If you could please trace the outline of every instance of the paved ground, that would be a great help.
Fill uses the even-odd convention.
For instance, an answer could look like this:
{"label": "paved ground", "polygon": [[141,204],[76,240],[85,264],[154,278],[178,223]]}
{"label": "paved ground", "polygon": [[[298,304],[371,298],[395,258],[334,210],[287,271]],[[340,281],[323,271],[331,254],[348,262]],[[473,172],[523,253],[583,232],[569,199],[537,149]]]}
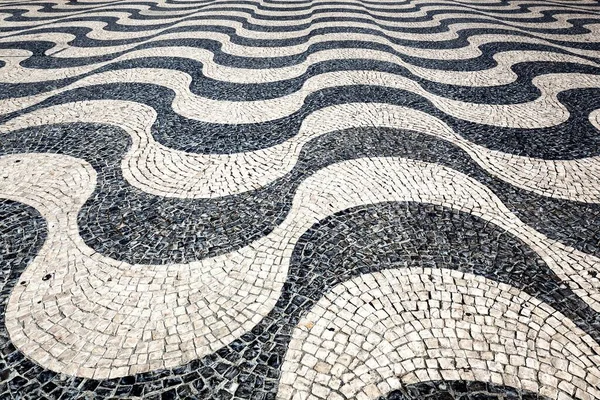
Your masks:
{"label": "paved ground", "polygon": [[600,399],[600,6],[597,0],[534,0],[320,0],[112,1],[0,0],[0,398],[295,399],[424,399],[437,400]]}

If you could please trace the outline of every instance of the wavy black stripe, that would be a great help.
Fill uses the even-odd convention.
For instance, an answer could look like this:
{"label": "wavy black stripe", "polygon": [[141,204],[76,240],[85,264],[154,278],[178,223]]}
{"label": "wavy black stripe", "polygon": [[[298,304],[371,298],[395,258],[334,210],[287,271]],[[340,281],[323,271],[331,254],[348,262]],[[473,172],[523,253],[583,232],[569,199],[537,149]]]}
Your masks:
{"label": "wavy black stripe", "polygon": [[[427,92],[451,99],[472,103],[489,104],[513,104],[533,101],[540,96],[540,91],[532,82],[534,78],[547,74],[570,73],[579,73],[593,75],[600,75],[600,67],[568,62],[525,62],[513,65],[510,69],[518,76],[512,83],[498,86],[480,87],[444,84],[427,80],[412,73],[404,67],[392,63],[367,59],[328,60],[311,65],[304,74],[288,80],[257,84],[242,84],[218,80],[203,75],[202,71],[203,63],[190,59],[174,57],[146,57],[136,59],[116,62],[85,74],[66,79],[14,84],[0,82],[0,98],[21,97],[33,95],[64,87],[86,77],[108,71],[137,68],[171,69],[184,72],[191,76],[190,92],[211,99],[227,101],[252,101],[278,98],[300,90],[307,79],[329,72],[362,70],[369,71],[379,71],[409,78],[420,84]],[[495,63],[490,53],[486,53],[486,57],[479,57],[477,61],[481,62],[481,70],[485,70],[489,63]]]}
{"label": "wavy black stripe", "polygon": [[[87,160],[98,172],[98,181],[96,189],[79,214],[80,234],[87,244],[102,254],[131,263],[160,264],[191,261],[228,252],[242,247],[268,233],[284,219],[290,207],[295,190],[304,179],[321,168],[339,161],[364,157],[389,156],[406,157],[445,165],[475,178],[491,189],[513,213],[525,222],[550,237],[588,253],[600,257],[600,204],[580,203],[541,196],[512,186],[488,175],[462,151],[447,143],[427,136],[382,129],[332,133],[313,140],[304,147],[297,165],[289,174],[256,191],[212,199],[186,199],[166,198],[150,195],[130,186],[122,176],[120,161],[131,141],[117,128],[93,125],[74,124],[67,126],[50,126],[15,132],[3,138],[1,154],[28,152],[49,152],[69,155]],[[178,243],[175,249],[170,243]]]}
{"label": "wavy black stripe", "polygon": [[[367,41],[337,41],[333,40],[313,44],[304,52],[288,56],[278,56],[259,58],[238,56],[222,52],[220,41],[207,39],[178,39],[174,40],[161,40],[134,46],[131,50],[117,52],[105,55],[75,58],[59,58],[50,56],[40,57],[31,57],[22,61],[21,65],[28,68],[47,69],[82,66],[113,60],[122,55],[138,50],[160,47],[177,46],[197,47],[209,50],[214,54],[214,62],[221,65],[234,67],[255,69],[276,68],[300,64],[310,55],[322,50],[342,48],[364,48],[382,51],[395,55],[413,65],[433,69],[446,70],[474,71],[491,68],[497,64],[492,56],[507,51],[518,51],[533,50],[572,55],[574,53],[549,45],[508,42],[495,42],[483,44],[479,48],[482,54],[474,58],[454,60],[450,59],[443,60],[422,58],[399,52],[388,45]],[[54,46],[53,42],[36,41],[34,42],[20,42],[19,48],[29,50],[35,55],[43,56],[44,52]],[[599,58],[576,55],[581,58],[594,61],[600,60]]]}
{"label": "wavy black stripe", "polygon": [[446,400],[463,399],[492,400],[550,400],[550,398],[528,390],[504,385],[497,385],[489,382],[473,381],[430,381],[407,385],[399,390],[393,391],[378,400]]}
{"label": "wavy black stripe", "polygon": [[[577,14],[570,21],[576,21],[582,18],[597,18],[597,13],[592,11],[574,10],[565,9],[540,11],[541,16],[509,18],[493,13],[485,13],[475,9],[463,9],[459,7],[455,9],[435,10],[426,11],[424,16],[402,16],[402,14],[415,13],[419,9],[400,9],[396,10],[382,9],[362,9],[336,7],[316,9],[303,14],[288,14],[297,10],[284,9],[268,11],[283,11],[289,15],[276,15],[262,14],[253,8],[244,8],[237,4],[227,7],[212,7],[203,15],[191,16],[203,8],[192,9],[188,14],[176,13],[169,15],[167,11],[161,15],[144,14],[145,9],[127,8],[120,7],[114,8],[103,8],[99,10],[90,10],[90,13],[78,13],[71,16],[67,15],[55,18],[29,17],[23,16],[29,11],[23,10],[1,10],[14,15],[3,19],[8,22],[60,22],[94,20],[104,20],[101,18],[110,18],[116,22],[116,17],[96,16],[95,12],[108,13],[112,12],[125,14],[129,19],[147,22],[153,20],[157,21],[174,18],[174,21],[136,26],[115,23],[112,30],[137,30],[142,31],[153,29],[168,27],[180,22],[217,18],[225,20],[246,20],[227,15],[219,14],[223,12],[239,12],[248,14],[248,18],[267,21],[278,21],[299,22],[283,29],[299,30],[300,27],[309,28],[312,23],[300,21],[326,13],[341,13],[349,14],[335,21],[343,21],[355,19],[375,24],[382,22],[427,22],[432,21],[434,16],[459,13],[466,15],[480,18],[450,18],[443,21],[463,20],[477,22],[495,22],[504,26],[507,21],[519,24],[530,23],[543,23],[559,21],[554,17],[564,14]],[[411,28],[381,24],[392,31],[407,31],[412,32]],[[525,26],[521,28],[537,32],[546,32],[554,30],[541,27],[529,27]],[[266,30],[267,26],[246,22],[248,27],[258,30]],[[386,16],[369,12],[378,11],[388,13],[397,12],[397,16]],[[22,30],[31,28],[16,25],[4,27],[6,29],[18,29]],[[365,15],[370,18],[358,18]],[[322,20],[316,18],[313,23]],[[416,27],[417,31],[425,29]]]}
{"label": "wavy black stripe", "polygon": [[[80,27],[46,27],[32,28],[6,37],[15,39],[24,34],[38,34],[59,32],[72,34],[76,36],[71,45],[81,47],[112,46],[135,43],[175,32],[208,31],[222,32],[231,35],[232,42],[252,46],[266,47],[281,46],[289,46],[305,42],[311,36],[328,33],[349,32],[368,33],[381,36],[397,44],[421,48],[425,46],[435,48],[452,48],[464,46],[464,31],[469,36],[483,32],[538,38],[536,32],[551,34],[573,35],[591,32],[584,26],[599,23],[595,14],[584,15],[580,18],[569,20],[573,27],[556,29],[532,28],[521,26],[514,28],[503,22],[487,18],[450,18],[440,21],[438,28],[421,27],[411,28],[396,27],[380,24],[369,19],[347,17],[341,18],[326,17],[317,18],[310,23],[288,26],[267,26],[248,22],[247,18],[219,15],[210,16],[196,16],[182,19],[182,21],[195,21],[210,20],[210,24],[181,27],[174,26],[177,22],[148,26],[117,24],[117,18],[102,16],[76,17],[71,21],[97,21],[107,24],[102,30],[118,32],[144,32],[150,29],[163,29],[158,33],[146,35],[142,38],[93,40],[85,35],[93,29]],[[459,23],[489,23],[499,25],[496,30],[470,28],[458,31],[460,38],[455,40],[426,42],[395,38],[381,31],[381,29],[397,32],[418,33],[429,33],[430,28],[434,32],[446,32],[449,26]],[[215,19],[226,20],[241,23],[244,28],[260,32],[291,32],[305,30],[315,23],[348,22],[348,27],[339,28],[327,27],[314,29],[310,33],[294,38],[274,40],[270,39],[254,39],[242,37],[236,34],[234,29],[218,24]],[[549,42],[569,47],[580,48],[599,43],[585,42],[575,42],[550,38],[544,38]],[[548,14],[544,17],[521,22],[543,23],[557,21]],[[431,21],[429,17],[412,17],[405,20],[412,23]],[[352,28],[352,22],[360,22],[372,25],[372,29]],[[3,43],[4,47],[12,43]]]}
{"label": "wavy black stripe", "polygon": [[[10,370],[19,372],[8,379],[8,390],[26,394],[36,384],[47,397],[84,396],[91,398],[146,396],[165,391],[172,395],[211,398],[234,395],[239,398],[248,399],[263,395],[272,398],[276,393],[281,364],[291,338],[290,333],[302,316],[327,292],[340,283],[359,275],[390,268],[419,267],[456,269],[512,285],[547,303],[570,318],[582,329],[599,341],[599,316],[568,289],[532,250],[503,230],[474,216],[438,206],[414,203],[382,203],[344,211],[317,223],[302,236],[294,250],[290,271],[281,296],[273,310],[250,332],[211,355],[171,370],[160,370],[117,379],[99,381],[63,376],[35,365],[14,348],[6,336],[1,357]],[[20,262],[11,264],[11,276],[19,274],[33,253],[24,247],[11,251]],[[19,230],[23,219],[32,215],[32,210],[25,208],[9,227],[8,231]],[[4,202],[0,210],[22,207],[18,204]],[[43,232],[43,221],[32,219],[36,224],[34,231]],[[1,293],[8,293],[16,280],[10,279]]]}
{"label": "wavy black stripe", "polygon": [[[395,9],[388,6],[392,3],[386,3],[384,8],[381,3],[372,3],[377,6],[369,6],[367,2],[311,2],[307,6],[291,7],[276,7],[250,1],[226,1],[218,3],[206,2],[193,6],[172,8],[144,2],[120,2],[115,4],[119,6],[143,6],[143,8],[112,8],[104,6],[97,11],[104,12],[118,11],[130,12],[133,19],[157,19],[156,16],[142,14],[146,10],[163,13],[165,19],[170,17],[169,11],[187,11],[194,12],[210,6],[210,11],[240,11],[245,12],[257,18],[291,20],[295,20],[312,16],[318,13],[340,10],[345,12],[366,14],[383,20],[398,21],[407,19],[400,16],[396,17],[383,16],[370,14],[369,12],[401,13],[415,13],[437,6],[446,8],[442,10],[425,10],[426,16],[417,18],[425,18],[457,11],[477,15],[489,15],[493,17],[508,17],[503,19],[507,21],[520,22],[536,22],[528,19],[509,17],[541,13],[545,17],[556,15],[555,13],[568,13],[575,12],[593,15],[595,11],[579,7],[545,2],[540,3],[520,4],[516,9],[514,4],[505,4],[512,8],[500,9],[495,5],[483,4],[470,5],[470,4],[446,2],[435,2],[415,4],[410,8],[404,7]],[[15,14],[5,20],[10,21],[51,21],[53,16],[43,17],[23,16],[30,10],[17,8],[11,9],[2,8],[3,12]],[[292,12],[297,14],[285,16],[272,16],[260,13],[260,11],[277,12],[287,13]],[[55,10],[45,7],[37,12],[42,13],[63,13],[71,10]],[[544,7],[546,10],[536,10],[532,12],[530,8]],[[86,15],[85,10],[73,10],[73,12],[84,11],[82,15]],[[185,17],[185,15],[172,14],[176,17]],[[411,2],[405,2],[397,5],[407,5]],[[314,7],[324,7],[315,11]],[[244,8],[248,5],[252,8]],[[455,8],[449,10],[449,6]],[[307,13],[298,14],[303,11]]]}
{"label": "wavy black stripe", "polygon": [[[157,141],[170,148],[199,153],[229,153],[254,150],[271,146],[283,142],[296,134],[304,116],[326,106],[365,101],[402,105],[423,111],[444,121],[460,135],[473,142],[488,148],[514,154],[547,159],[573,159],[600,155],[600,134],[588,119],[589,113],[600,107],[600,89],[575,89],[559,93],[558,100],[569,110],[570,118],[560,125],[537,129],[520,129],[483,125],[462,120],[446,115],[424,98],[411,92],[378,86],[351,86],[330,88],[315,92],[307,97],[302,108],[288,116],[277,120],[253,124],[236,125],[207,123],[188,119],[174,112],[171,107],[174,93],[169,89],[159,86],[144,84],[124,83],[85,87],[64,92],[22,111],[27,112],[53,105],[85,100],[108,99],[134,101],[150,105],[158,112],[158,118],[152,128],[152,134]],[[0,121],[6,121],[17,114],[5,115]],[[480,102],[485,102],[486,98],[481,98]]]}

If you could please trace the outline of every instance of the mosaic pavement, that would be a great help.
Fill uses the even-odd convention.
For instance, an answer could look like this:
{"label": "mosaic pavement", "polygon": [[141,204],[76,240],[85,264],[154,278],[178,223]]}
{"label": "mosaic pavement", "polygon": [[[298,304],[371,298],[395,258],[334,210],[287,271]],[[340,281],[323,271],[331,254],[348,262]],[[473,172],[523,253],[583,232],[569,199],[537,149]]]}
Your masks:
{"label": "mosaic pavement", "polygon": [[226,399],[529,400],[600,399],[600,3],[595,0],[120,0],[110,1],[0,0],[0,399]]}

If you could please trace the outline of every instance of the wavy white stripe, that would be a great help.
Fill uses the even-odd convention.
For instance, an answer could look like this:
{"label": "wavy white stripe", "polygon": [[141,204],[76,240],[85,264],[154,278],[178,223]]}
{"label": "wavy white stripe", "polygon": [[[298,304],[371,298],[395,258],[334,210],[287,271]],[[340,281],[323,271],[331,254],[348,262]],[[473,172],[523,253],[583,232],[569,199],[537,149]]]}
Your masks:
{"label": "wavy white stripe", "polygon": [[[84,47],[93,51],[91,55],[101,51],[106,52],[100,42],[107,40],[120,40],[138,38],[138,42],[125,45],[105,46],[112,48],[111,52],[117,52],[119,48],[128,48],[151,41],[162,40],[172,37],[173,33],[163,33],[177,27],[190,27],[195,28],[205,24],[222,26],[228,28],[233,28],[238,36],[249,39],[271,40],[300,37],[305,39],[304,43],[298,45],[279,47],[267,46],[272,56],[279,53],[279,49],[289,50],[313,41],[318,40],[320,36],[336,36],[338,33],[323,35],[307,36],[316,29],[332,27],[350,27],[375,29],[390,37],[386,39],[376,35],[360,34],[363,40],[371,40],[370,37],[376,37],[390,43],[390,38],[413,40],[421,41],[425,40],[432,41],[451,40],[457,38],[459,31],[470,28],[481,29],[495,29],[500,27],[517,33],[522,31],[520,27],[503,26],[493,23],[488,24],[476,23],[458,23],[450,25],[448,31],[439,33],[415,33],[397,32],[386,28],[381,23],[337,22],[323,22],[312,24],[304,30],[285,32],[256,31],[245,28],[241,22],[231,21],[216,17],[211,20],[182,21],[169,27],[152,30],[136,31],[121,31],[105,30],[109,23],[98,21],[69,21],[62,24],[56,24],[56,29],[61,26],[72,27],[78,26],[91,29],[85,36],[98,42],[98,46]],[[600,24],[587,26],[592,32],[573,35],[565,35],[537,32],[516,36],[516,38],[553,46],[578,54],[594,56],[594,50],[579,49],[568,46],[552,44],[549,39],[577,42],[597,42]],[[57,32],[31,33],[25,32],[15,36],[13,32],[8,36],[0,37],[0,43],[16,43],[35,40],[52,41],[57,42],[57,49],[46,51],[47,55],[58,49],[68,49],[72,47],[67,44],[75,39],[75,35]],[[214,37],[220,34],[211,32],[193,31],[174,34],[181,37]],[[572,25],[567,22],[557,22],[557,27],[568,27]],[[396,46],[422,52],[428,49],[417,49],[411,46]],[[348,15],[343,13],[330,15],[336,19]],[[484,34],[479,33],[469,37],[469,41]],[[219,35],[227,37],[219,40],[223,42],[229,41],[229,35]],[[284,21],[281,26],[289,26],[289,21]],[[237,13],[239,17],[245,18],[244,13]],[[438,26],[439,21],[428,25]],[[257,46],[258,49],[266,50],[264,46]],[[51,28],[54,23],[43,27]],[[312,19],[325,16],[314,16]],[[570,15],[572,19],[578,15]],[[410,22],[407,26],[414,26]],[[497,35],[504,37],[508,35]]]}
{"label": "wavy white stripe", "polygon": [[575,63],[597,67],[599,64],[577,56],[539,51],[507,51],[494,54],[496,65],[484,70],[466,71],[445,70],[420,67],[405,61],[399,56],[383,51],[362,48],[342,49],[325,49],[309,54],[304,61],[293,65],[275,68],[242,68],[218,64],[214,60],[214,53],[206,49],[182,46],[170,46],[136,50],[132,51],[108,61],[73,67],[54,68],[50,70],[24,67],[20,63],[29,58],[32,53],[22,50],[6,50],[11,53],[0,57],[7,64],[0,69],[0,82],[9,83],[27,83],[48,81],[49,76],[54,80],[69,78],[95,71],[105,66],[128,60],[142,59],[148,57],[173,58],[185,58],[202,63],[202,72],[206,77],[221,81],[243,84],[256,84],[283,81],[300,77],[312,66],[323,61],[364,59],[393,63],[405,68],[414,74],[430,81],[444,84],[483,87],[506,85],[515,81],[518,77],[511,68],[518,63],[538,62]]}
{"label": "wavy white stripe", "polygon": [[[460,48],[442,49],[419,48],[398,45],[383,37],[364,33],[331,33],[312,36],[303,43],[296,45],[281,47],[263,47],[247,46],[232,42],[228,34],[214,32],[182,32],[165,34],[157,37],[130,44],[107,46],[81,47],[72,46],[70,42],[76,39],[75,35],[64,33],[54,33],[50,32],[42,34],[20,36],[18,41],[39,40],[54,42],[55,46],[44,53],[57,58],[84,58],[115,54],[132,50],[141,45],[164,40],[193,39],[206,39],[220,42],[222,51],[227,54],[240,57],[265,58],[282,57],[300,55],[316,44],[334,41],[365,41],[384,45],[399,53],[419,58],[438,60],[464,60],[476,58],[482,55],[480,46],[489,43],[503,43],[508,42],[538,44],[548,45],[548,42],[540,39],[528,37],[487,34],[472,35],[467,38],[468,45]],[[579,49],[553,44],[549,44],[555,48],[565,50],[570,53],[584,56],[597,57],[597,51],[593,50]],[[15,50],[3,50],[0,54],[13,55]],[[7,38],[0,41],[11,42]]]}
{"label": "wavy white stripe", "polygon": [[[259,0],[254,2],[267,9],[276,8],[283,8],[296,9],[304,7],[308,9],[316,5],[327,4],[345,4],[352,3],[356,5],[380,9],[395,9],[405,7],[409,7],[405,1],[367,1],[363,0],[321,1],[308,0],[302,1],[271,1]],[[550,4],[577,9],[585,9],[590,6],[599,6],[595,0],[578,0],[556,1],[545,0],[534,2],[527,0],[512,0],[509,4],[494,0],[462,1],[450,1],[449,4],[483,7],[487,9],[512,11],[521,10],[515,3],[523,2],[530,5],[546,6]],[[85,9],[91,6],[119,4],[129,4],[133,7],[145,9],[144,5],[129,1],[101,1],[79,0],[75,3],[57,3],[53,5],[53,10],[72,10]],[[169,2],[165,0],[152,0],[153,4],[166,10],[175,10],[197,6],[221,4],[225,5],[236,3],[229,0],[218,0],[214,1],[206,0]],[[1,0],[0,7],[17,7],[21,9],[42,10],[44,4],[49,2],[45,0],[20,1],[9,0]],[[429,4],[432,0],[414,0],[412,4]],[[42,13],[37,16],[46,15]]]}
{"label": "wavy white stripe", "polygon": [[463,149],[486,171],[510,184],[545,196],[592,203],[600,203],[600,156],[573,160],[548,160],[525,157],[494,151],[467,141],[440,120],[425,113],[405,107],[374,103],[355,103],[327,107],[306,116],[297,134],[283,143],[260,150],[228,154],[194,154],[168,148],[153,140],[151,128],[156,119],[156,112],[148,106],[137,103],[106,100],[72,103],[41,109],[14,119],[0,126],[0,132],[5,133],[22,128],[52,124],[83,122],[110,124],[125,130],[132,140],[132,146],[122,160],[123,175],[131,185],[154,195],[183,198],[214,198],[259,189],[290,172],[296,164],[303,146],[312,139],[328,133],[346,129],[372,126],[412,130],[439,138],[454,144]]}
{"label": "wavy white stripe", "polygon": [[[339,7],[331,11],[332,7],[324,6],[322,12],[316,13],[303,11],[297,12],[290,11],[270,12],[261,11],[256,7],[248,7],[246,11],[234,11],[226,9],[213,9],[209,7],[181,16],[171,16],[161,13],[161,19],[145,19],[135,18],[126,10],[94,11],[93,16],[114,19],[114,24],[124,26],[148,27],[144,30],[123,32],[111,29],[104,31],[103,27],[114,25],[102,22],[98,23],[91,21],[66,21],[48,22],[42,25],[46,29],[76,26],[88,27],[94,29],[85,36],[96,40],[141,38],[162,33],[169,29],[189,26],[198,27],[217,24],[234,28],[239,36],[263,39],[294,38],[306,35],[318,28],[337,26],[348,26],[380,29],[391,36],[405,39],[424,40],[429,36],[434,40],[441,40],[445,37],[451,38],[457,35],[447,36],[457,30],[470,27],[477,28],[502,28],[519,31],[540,27],[540,22],[519,21],[519,22],[506,21],[485,13],[477,14],[466,14],[455,7],[432,6],[422,11],[413,12],[397,11],[389,13],[371,11],[367,14],[360,13],[361,8]],[[543,28],[547,30],[573,27],[571,20],[579,18],[593,18],[593,15],[576,13],[554,15],[555,21],[544,22]],[[442,22],[450,22],[450,32],[441,32],[432,34],[400,32],[393,30],[399,27],[424,28],[440,26]],[[588,34],[564,35],[548,32],[534,32],[528,32],[537,37],[581,41],[584,36],[593,41],[596,37]],[[244,24],[231,20],[235,18],[242,18],[249,24],[266,27],[296,27],[296,30],[289,32],[269,32],[245,28]],[[413,18],[425,17],[431,10],[447,12],[443,14],[432,15],[428,20],[416,22],[401,21],[391,21],[384,18]],[[314,23],[315,20],[325,18],[350,18],[361,18],[370,22],[322,22]],[[468,23],[462,22],[455,24],[451,21],[458,18],[463,19],[487,19],[489,24]],[[529,14],[516,14],[516,18],[532,18]],[[15,35],[16,31],[8,31],[1,36]],[[151,28],[168,23],[169,27]],[[594,29],[596,24],[590,24],[587,29]],[[292,20],[287,19],[291,15],[298,17]],[[301,27],[307,24],[312,24],[306,28]],[[194,15],[203,19],[193,19]],[[285,18],[277,19],[278,15]],[[5,20],[4,24],[11,26]]]}
{"label": "wavy white stripe", "polygon": [[323,398],[334,400],[349,399],[375,399],[408,384],[433,380],[459,380],[489,382],[525,389],[552,399],[571,399],[592,400],[600,398],[600,347],[594,340],[558,311],[515,287],[458,271],[409,268],[384,271],[360,276],[337,286],[320,300],[292,332],[292,339],[282,367],[282,376],[279,384],[278,399]]}
{"label": "wavy white stripe", "polygon": [[[20,154],[0,157],[0,167],[5,177],[0,182],[0,196],[33,206],[47,219],[48,233],[46,242],[36,257],[23,273],[9,300],[6,313],[6,325],[13,343],[28,357],[47,368],[72,375],[100,378],[115,377],[177,365],[202,356],[234,340],[255,325],[275,304],[287,275],[290,257],[297,239],[317,221],[342,210],[364,204],[392,201],[414,201],[437,204],[471,213],[504,228],[533,248],[559,277],[596,310],[600,309],[598,289],[600,281],[589,277],[587,270],[600,270],[600,260],[552,240],[523,223],[511,213],[489,189],[470,178],[453,170],[433,164],[394,158],[359,159],[333,165],[318,172],[304,181],[298,189],[287,218],[269,234],[236,251],[189,264],[153,265],[132,265],[105,257],[86,246],[78,233],[77,217],[79,209],[94,190],[96,179],[94,170],[86,162],[71,157],[47,154]],[[49,273],[52,279],[41,279]]]}
{"label": "wavy white stripe", "polygon": [[4,99],[0,100],[0,109],[6,114],[37,104],[57,94],[77,88],[114,83],[141,83],[159,85],[172,90],[175,94],[172,104],[173,111],[187,118],[210,123],[229,124],[244,124],[271,121],[288,116],[299,110],[308,96],[318,91],[329,88],[356,85],[378,86],[409,91],[425,98],[441,111],[456,118],[476,123],[501,127],[528,129],[551,127],[565,122],[570,115],[565,106],[557,100],[558,93],[568,90],[600,87],[600,75],[581,74],[577,73],[550,74],[538,76],[532,79],[532,84],[540,90],[541,95],[533,101],[513,104],[495,104],[473,103],[450,99],[429,92],[416,82],[408,78],[393,74],[375,71],[346,71],[328,72],[308,78],[298,91],[273,99],[249,101],[238,101],[216,100],[194,94],[189,89],[192,79],[188,73],[169,69],[133,68],[123,70],[109,71],[91,75],[63,88],[31,96]]}
{"label": "wavy white stripe", "polygon": [[[287,24],[314,18],[311,14],[323,10],[335,9],[347,14],[355,12],[367,11],[369,14],[359,14],[364,18],[428,17],[427,13],[433,11],[445,11],[475,18],[479,16],[494,18],[500,20],[504,18],[519,19],[545,18],[544,12],[561,10],[576,11],[578,17],[588,10],[555,4],[549,7],[547,3],[529,7],[525,12],[516,5],[506,4],[495,7],[485,7],[461,4],[456,2],[441,1],[433,4],[429,1],[420,1],[416,0],[410,3],[391,5],[379,3],[375,6],[369,6],[363,2],[352,4],[333,4],[329,2],[311,2],[307,8],[293,4],[288,8],[284,2],[274,7],[270,3],[266,9],[262,0],[253,4],[239,3],[236,8],[242,8],[244,13],[230,14],[228,7],[236,6],[230,2],[206,2],[180,10],[170,5],[165,8],[165,4],[159,5],[164,8],[159,11],[150,10],[150,6],[143,4],[132,4],[125,2],[120,2],[88,8],[81,11],[55,11],[51,13],[40,12],[41,8],[34,6],[22,6],[18,9],[30,9],[21,16],[32,18],[46,18],[38,21],[3,21],[6,27],[21,27],[25,29],[46,23],[75,16],[99,15],[114,16],[118,18],[115,22],[120,25],[154,25],[161,22],[157,20],[133,18],[127,10],[132,9],[138,10],[141,16],[160,16],[163,21],[174,20],[173,22],[192,16],[218,12],[223,15],[235,15],[249,18],[249,22],[261,25],[269,24],[279,17],[287,17],[291,15],[298,17],[293,21],[288,21]],[[563,14],[552,16],[559,22],[567,22]],[[0,16],[5,15],[4,19],[11,18],[11,13],[2,13],[0,8]],[[431,15],[431,21],[446,16]],[[553,27],[555,22],[548,22],[548,28]],[[420,21],[414,24],[423,24],[429,21]],[[413,9],[417,5],[421,6],[419,10]],[[521,11],[518,13],[506,13],[511,11]],[[524,20],[524,24],[535,24]],[[465,11],[473,12],[466,15]],[[126,9],[121,13],[120,8]],[[506,23],[513,24],[512,20]]]}

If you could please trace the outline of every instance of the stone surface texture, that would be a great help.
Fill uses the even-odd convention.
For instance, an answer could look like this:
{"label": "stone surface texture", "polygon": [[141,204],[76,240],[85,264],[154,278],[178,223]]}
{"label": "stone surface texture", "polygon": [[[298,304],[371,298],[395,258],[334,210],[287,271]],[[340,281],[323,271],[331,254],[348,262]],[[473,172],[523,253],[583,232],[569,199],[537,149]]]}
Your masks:
{"label": "stone surface texture", "polygon": [[600,400],[600,2],[587,0],[0,0],[0,399],[447,400]]}

